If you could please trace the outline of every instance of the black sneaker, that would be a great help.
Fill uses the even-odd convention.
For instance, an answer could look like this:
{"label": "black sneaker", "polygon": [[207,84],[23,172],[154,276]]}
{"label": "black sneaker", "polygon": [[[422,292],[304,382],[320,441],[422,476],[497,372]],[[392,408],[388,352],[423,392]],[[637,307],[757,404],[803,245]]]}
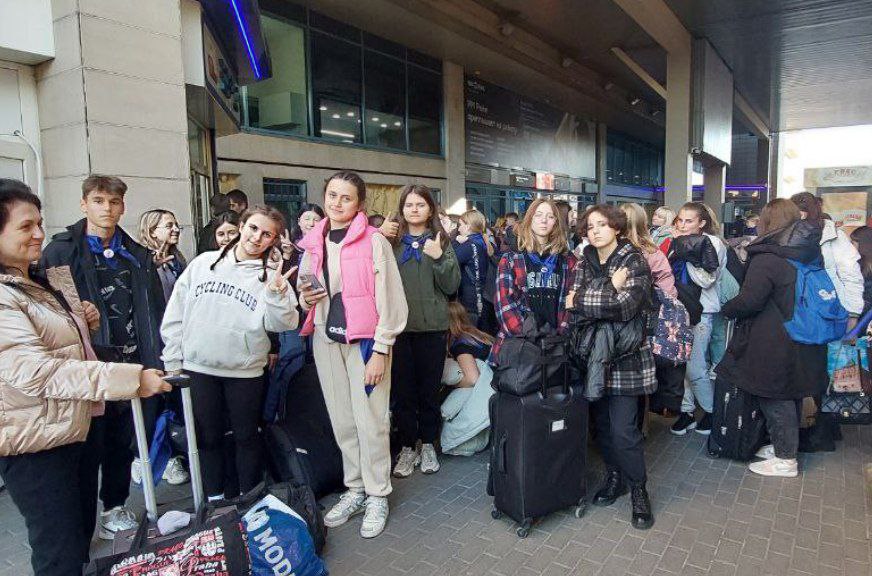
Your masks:
{"label": "black sneaker", "polygon": [[681,414],[671,427],[670,432],[675,435],[682,436],[686,434],[690,430],[694,430],[697,426],[697,424],[692,413],[686,413],[682,412]]}
{"label": "black sneaker", "polygon": [[711,413],[705,413],[697,425],[695,429],[696,432],[702,435],[709,435],[711,431],[712,423],[712,417]]}

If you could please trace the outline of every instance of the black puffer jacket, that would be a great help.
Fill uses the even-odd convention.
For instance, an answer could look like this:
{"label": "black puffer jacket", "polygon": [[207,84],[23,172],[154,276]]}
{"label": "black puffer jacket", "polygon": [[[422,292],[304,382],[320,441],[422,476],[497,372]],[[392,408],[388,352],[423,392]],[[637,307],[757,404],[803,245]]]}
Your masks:
{"label": "black puffer jacket", "polygon": [[796,270],[787,260],[791,259],[806,263],[821,257],[819,243],[821,235],[820,229],[804,221],[799,221],[787,227],[762,236],[748,246],[749,266],[739,294],[723,306],[722,314],[738,320],[735,332],[724,357],[716,369],[717,374],[742,389],[760,397],[780,399],[797,399],[821,393],[828,381],[826,367],[826,345],[805,345],[794,342],[784,329],[784,323],[792,318],[794,309]]}

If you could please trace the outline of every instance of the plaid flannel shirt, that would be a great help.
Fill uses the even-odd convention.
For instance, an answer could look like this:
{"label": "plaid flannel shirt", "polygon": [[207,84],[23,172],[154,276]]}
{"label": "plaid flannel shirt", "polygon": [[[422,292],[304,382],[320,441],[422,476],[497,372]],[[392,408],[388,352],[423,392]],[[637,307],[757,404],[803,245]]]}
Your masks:
{"label": "plaid flannel shirt", "polygon": [[[508,252],[502,256],[499,263],[496,280],[495,311],[500,325],[500,329],[491,351],[490,362],[494,364],[503,341],[506,337],[522,335],[523,320],[532,314],[527,302],[527,270],[525,254],[521,252]],[[568,329],[569,316],[566,306],[566,297],[572,283],[577,259],[570,253],[566,253],[560,258],[563,282],[558,301],[558,332],[563,333]]]}
{"label": "plaid flannel shirt", "polygon": [[[572,289],[575,293],[573,314],[582,319],[593,319],[602,321],[629,322],[642,315],[638,327],[647,333],[649,316],[652,311],[652,290],[653,282],[649,266],[640,251],[627,242],[621,244],[609,262],[605,278],[598,278],[587,257],[597,257],[594,247],[588,247],[577,265]],[[634,353],[620,357],[611,364],[606,384],[606,395],[637,395],[653,393],[656,389],[655,366],[649,340],[645,337],[645,344]],[[628,269],[628,278],[622,291],[616,291],[610,279],[621,266]]]}

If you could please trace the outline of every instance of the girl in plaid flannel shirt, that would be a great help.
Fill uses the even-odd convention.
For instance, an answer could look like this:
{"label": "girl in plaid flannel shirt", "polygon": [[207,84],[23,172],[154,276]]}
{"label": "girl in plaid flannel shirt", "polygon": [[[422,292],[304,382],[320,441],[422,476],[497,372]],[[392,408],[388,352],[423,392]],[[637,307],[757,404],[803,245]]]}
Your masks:
{"label": "girl in plaid flannel shirt", "polygon": [[566,304],[573,314],[574,342],[591,343],[576,354],[596,361],[584,360],[582,366],[585,394],[590,399],[601,453],[606,464],[607,474],[603,487],[595,494],[593,505],[610,506],[631,487],[632,523],[636,529],[649,529],[654,521],[646,486],[646,471],[642,434],[637,425],[640,407],[639,398],[656,390],[655,365],[647,334],[647,315],[651,306],[652,276],[644,255],[625,236],[627,229],[627,215],[617,206],[599,205],[589,208],[582,218],[581,229],[586,230],[589,242],[576,268],[575,282]]}
{"label": "girl in plaid flannel shirt", "polygon": [[560,334],[568,328],[568,313],[566,309],[566,297],[571,286],[576,259],[568,249],[567,234],[555,204],[551,199],[540,198],[534,201],[528,209],[521,223],[516,225],[518,250],[505,253],[498,264],[496,295],[494,304],[500,327],[498,335],[491,352],[490,363],[499,365],[499,351],[504,339],[511,336],[522,336],[524,321],[529,317],[535,318],[539,327],[549,326]]}

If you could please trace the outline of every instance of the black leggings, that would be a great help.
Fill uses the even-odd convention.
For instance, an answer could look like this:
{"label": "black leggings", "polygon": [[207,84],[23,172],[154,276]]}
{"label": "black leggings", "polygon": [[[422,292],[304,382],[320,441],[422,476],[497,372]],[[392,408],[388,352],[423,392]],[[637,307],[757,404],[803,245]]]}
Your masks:
{"label": "black leggings", "polygon": [[[235,466],[239,481],[239,490],[244,493],[255,487],[263,478],[261,447],[258,430],[264,381],[262,376],[247,378],[218,377],[194,372],[187,372],[191,377],[191,391],[194,416],[206,495],[210,497],[224,495],[225,466]],[[235,442],[235,462],[225,462],[224,451],[224,438],[228,418]],[[228,498],[239,494],[227,494]]]}
{"label": "black leggings", "polygon": [[446,332],[420,332],[418,333],[402,333],[397,337],[393,350],[393,362],[391,380],[391,392],[393,401],[393,417],[398,429],[398,439],[401,447],[414,447],[419,438],[423,443],[434,444],[439,435],[441,418],[439,392],[446,354]]}

